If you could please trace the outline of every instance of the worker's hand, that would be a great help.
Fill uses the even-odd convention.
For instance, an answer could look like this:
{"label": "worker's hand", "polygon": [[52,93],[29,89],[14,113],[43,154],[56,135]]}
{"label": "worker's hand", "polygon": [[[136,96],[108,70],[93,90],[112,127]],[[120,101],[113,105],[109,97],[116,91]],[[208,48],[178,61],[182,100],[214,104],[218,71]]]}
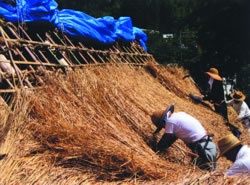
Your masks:
{"label": "worker's hand", "polygon": [[203,99],[203,98],[199,96],[195,96],[191,94],[189,94],[189,97],[194,100],[198,101],[202,101]]}
{"label": "worker's hand", "polygon": [[203,90],[201,90],[200,93],[204,96],[208,94],[207,91]]}
{"label": "worker's hand", "polygon": [[172,113],[171,111],[167,111],[163,118],[164,122],[165,121],[169,120],[167,119],[171,117]]}
{"label": "worker's hand", "polygon": [[150,143],[150,145],[152,148],[152,150],[156,152],[157,150],[157,141],[156,134],[154,133]]}
{"label": "worker's hand", "polygon": [[204,99],[202,97],[198,96],[193,96],[193,100],[194,99],[198,101],[202,101]]}

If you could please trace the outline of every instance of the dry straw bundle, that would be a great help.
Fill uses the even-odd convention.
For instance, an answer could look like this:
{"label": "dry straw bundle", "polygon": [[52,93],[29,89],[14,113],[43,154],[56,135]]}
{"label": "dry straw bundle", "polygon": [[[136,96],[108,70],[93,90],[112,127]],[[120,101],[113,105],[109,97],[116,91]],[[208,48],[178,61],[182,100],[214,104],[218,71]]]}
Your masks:
{"label": "dry straw bundle", "polygon": [[[190,163],[190,158],[187,154],[189,150],[182,141],[178,141],[170,148],[168,153],[158,154],[152,150],[153,142],[152,134],[156,128],[151,121],[150,115],[156,110],[167,108],[169,104],[174,103],[177,111],[184,111],[198,118],[207,130],[214,133],[216,141],[225,134],[229,132],[228,128],[224,125],[221,117],[200,104],[194,104],[188,97],[188,93],[200,93],[190,79],[181,79],[188,73],[182,68],[175,67],[167,68],[151,65],[147,68],[109,65],[106,66],[87,68],[72,71],[67,75],[47,74],[45,78],[46,84],[42,90],[34,91],[29,91],[17,96],[14,112],[10,114],[8,108],[2,113],[4,117],[1,126],[1,133],[3,141],[0,147],[0,153],[7,153],[6,157],[0,161],[0,184],[104,184],[130,183],[140,184],[179,184],[188,183],[188,184],[200,182],[206,184],[224,181],[223,173],[219,175],[201,171]],[[231,164],[220,158],[221,163],[218,170],[222,173]]]}

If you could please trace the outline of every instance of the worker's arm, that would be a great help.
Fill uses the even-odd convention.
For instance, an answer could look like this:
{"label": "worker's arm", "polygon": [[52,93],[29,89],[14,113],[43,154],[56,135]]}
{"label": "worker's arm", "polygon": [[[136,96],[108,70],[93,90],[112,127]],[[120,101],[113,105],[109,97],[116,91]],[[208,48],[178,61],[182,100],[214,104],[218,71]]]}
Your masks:
{"label": "worker's arm", "polygon": [[158,128],[154,131],[153,135],[155,135],[159,133],[164,127],[156,127]]}
{"label": "worker's arm", "polygon": [[225,101],[227,105],[228,106],[232,106],[234,102],[234,100],[232,98],[231,100]]}
{"label": "worker's arm", "polygon": [[157,129],[154,131],[153,136],[157,135],[164,127],[165,129],[165,121],[163,120],[157,125]]}
{"label": "worker's arm", "polygon": [[168,149],[177,139],[177,137],[176,136],[172,134],[164,133],[164,134],[161,139],[157,145],[157,151],[163,151],[164,149]]}
{"label": "worker's arm", "polygon": [[193,100],[198,101],[196,102],[201,102],[203,99],[203,97],[199,96],[195,96],[191,94],[189,94],[189,97]]}
{"label": "worker's arm", "polygon": [[203,100],[207,101],[211,101],[212,99],[211,95],[209,94],[205,95],[205,97],[204,95]]}
{"label": "worker's arm", "polygon": [[237,137],[240,138],[240,136],[242,133],[239,128],[238,128],[232,124],[228,122],[226,122],[226,124],[229,128],[232,133]]}

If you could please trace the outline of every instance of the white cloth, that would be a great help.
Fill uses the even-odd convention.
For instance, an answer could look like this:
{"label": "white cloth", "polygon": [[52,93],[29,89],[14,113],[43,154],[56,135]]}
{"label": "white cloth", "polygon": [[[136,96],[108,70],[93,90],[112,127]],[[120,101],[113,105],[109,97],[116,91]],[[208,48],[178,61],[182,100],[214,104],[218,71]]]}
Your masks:
{"label": "white cloth", "polygon": [[236,159],[232,166],[226,173],[227,176],[249,176],[250,178],[250,149],[247,145],[243,145],[243,146],[239,151],[236,157]]}
{"label": "white cloth", "polygon": [[178,138],[182,139],[186,144],[193,143],[201,139],[205,136],[207,135],[207,133],[204,128],[198,120],[184,112],[176,112],[178,113],[173,113],[165,122],[165,133],[173,134]]}
{"label": "white cloth", "polygon": [[212,87],[214,80],[211,76],[208,82],[210,89],[211,92],[212,88]]}
{"label": "white cloth", "polygon": [[226,102],[228,106],[229,105],[232,105],[238,114],[238,118],[241,119],[247,117],[249,117],[250,115],[250,110],[247,104],[243,101],[240,102],[236,104],[234,100],[233,99]]}

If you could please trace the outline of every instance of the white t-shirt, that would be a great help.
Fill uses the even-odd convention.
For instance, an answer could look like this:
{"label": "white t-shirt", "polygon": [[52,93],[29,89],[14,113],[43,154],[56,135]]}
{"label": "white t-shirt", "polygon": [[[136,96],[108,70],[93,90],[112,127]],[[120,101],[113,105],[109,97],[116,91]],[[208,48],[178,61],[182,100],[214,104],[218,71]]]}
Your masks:
{"label": "white t-shirt", "polygon": [[250,148],[246,145],[244,145],[239,151],[236,157],[236,159],[232,166],[226,173],[227,176],[250,176]]}
{"label": "white t-shirt", "polygon": [[184,112],[176,112],[178,113],[173,113],[167,120],[165,126],[165,133],[173,134],[178,138],[182,139],[186,144],[193,143],[199,140],[205,136],[207,135],[207,133],[204,128],[198,120]]}
{"label": "white t-shirt", "polygon": [[250,111],[248,105],[243,101],[242,101],[237,104],[235,103],[233,99],[228,101],[227,100],[227,105],[232,105],[238,114],[238,118],[241,119],[245,117],[249,117],[250,115]]}

